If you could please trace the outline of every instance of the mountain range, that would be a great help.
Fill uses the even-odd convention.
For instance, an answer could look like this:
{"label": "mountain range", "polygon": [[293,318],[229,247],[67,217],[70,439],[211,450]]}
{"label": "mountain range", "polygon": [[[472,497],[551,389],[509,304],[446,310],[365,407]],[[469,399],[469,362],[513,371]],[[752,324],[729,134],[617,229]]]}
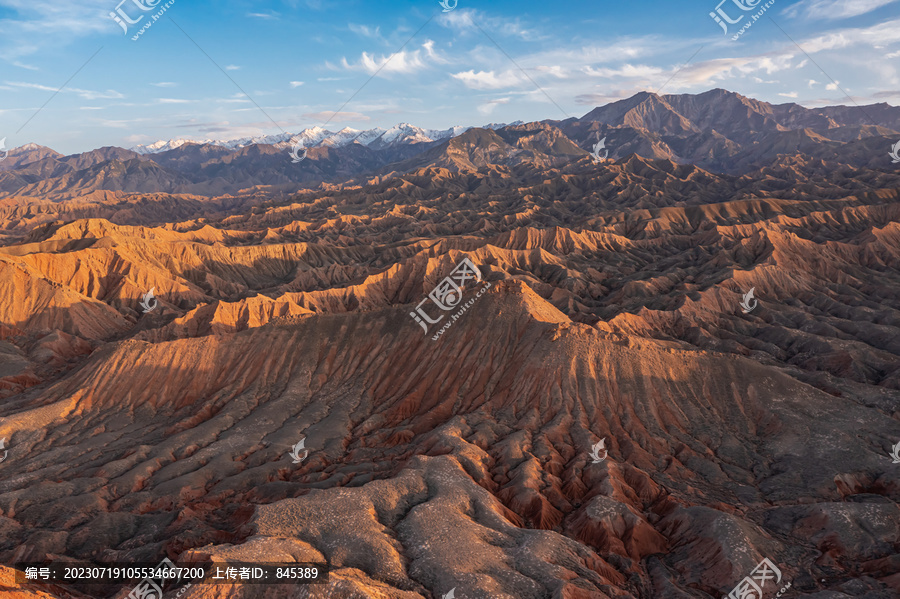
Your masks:
{"label": "mountain range", "polygon": [[[284,134],[242,138],[230,140],[215,140],[198,141],[181,139],[177,140],[159,141],[152,144],[134,146],[131,150],[140,154],[156,154],[181,147],[186,144],[201,145],[212,145],[234,150],[253,145],[274,145],[281,148],[289,147],[298,142],[307,148],[318,147],[342,147],[354,143],[377,149],[395,145],[434,142],[457,136],[473,127],[455,127],[445,130],[426,130],[407,123],[402,123],[389,129],[377,128],[366,130],[358,130],[347,127],[336,132],[332,132],[319,127],[305,129],[295,134]],[[490,124],[483,128],[496,129],[506,126],[502,124]]]}
{"label": "mountain range", "polygon": [[[214,196],[244,194],[262,190],[274,193],[288,193],[296,188],[409,171],[432,161],[455,171],[476,170],[492,163],[512,167],[525,163],[551,164],[589,158],[594,145],[602,139],[612,161],[635,155],[699,166],[710,171],[738,176],[793,155],[821,162],[824,168],[856,167],[891,168],[887,153],[900,133],[900,108],[885,104],[811,109],[794,104],[773,105],[719,89],[696,95],[660,95],[644,93],[595,109],[577,119],[431,131],[404,124],[385,130],[359,131],[347,128],[334,133],[317,127],[298,133],[220,142],[163,141],[129,150],[112,146],[66,157],[34,143],[11,150],[8,159],[0,163],[0,198],[17,196],[55,200],[82,197],[93,192],[136,193],[169,193]],[[309,150],[305,160],[295,165],[289,157],[290,146],[299,140]]]}

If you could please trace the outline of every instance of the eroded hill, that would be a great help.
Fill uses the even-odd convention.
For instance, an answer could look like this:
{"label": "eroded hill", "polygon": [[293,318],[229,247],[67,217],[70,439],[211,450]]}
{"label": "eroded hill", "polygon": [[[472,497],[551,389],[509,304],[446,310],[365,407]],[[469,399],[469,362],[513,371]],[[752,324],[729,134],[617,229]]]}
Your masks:
{"label": "eroded hill", "polygon": [[[0,275],[0,432],[10,453],[0,467],[0,563],[68,557],[100,561],[325,561],[334,569],[328,585],[305,588],[270,587],[266,596],[438,598],[455,588],[457,598],[681,598],[725,595],[765,557],[777,564],[795,596],[889,598],[900,592],[900,469],[889,456],[900,435],[900,210],[897,173],[843,162],[793,154],[739,176],[639,155],[600,163],[572,151],[551,127],[536,125],[456,137],[420,164],[286,195],[258,192],[212,199],[176,194],[109,196],[95,193],[67,203],[22,197],[4,201]],[[466,257],[481,271],[483,282],[465,287],[465,312],[435,341],[409,314]],[[0,592],[26,597],[124,597],[129,589],[17,589],[4,570]],[[261,597],[250,585],[229,591],[195,584],[180,598]],[[298,465],[288,453],[301,438],[311,453]],[[703,111],[668,100],[669,105],[703,123]],[[139,302],[153,288],[158,305],[146,314]],[[802,117],[788,111],[768,116],[779,124]],[[747,313],[740,305],[752,287],[757,304]],[[591,458],[602,439],[608,455]]]}

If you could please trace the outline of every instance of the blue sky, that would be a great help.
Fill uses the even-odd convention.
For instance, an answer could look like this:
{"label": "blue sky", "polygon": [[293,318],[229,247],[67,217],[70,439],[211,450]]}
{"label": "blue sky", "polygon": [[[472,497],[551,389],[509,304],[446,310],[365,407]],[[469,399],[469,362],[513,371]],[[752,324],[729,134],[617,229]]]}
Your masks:
{"label": "blue sky", "polygon": [[[121,0],[0,0],[0,138],[7,137],[7,148],[35,142],[69,154],[108,145],[128,147],[161,139],[224,139],[297,131],[329,122],[327,129],[389,127],[403,121],[429,128],[580,116],[595,107],[644,91],[696,93],[719,87],[773,103],[795,102],[811,107],[847,103],[845,91],[858,103],[900,103],[900,0],[778,0],[737,41],[731,38],[766,2],[762,0],[726,0],[721,9],[732,19],[744,18],[727,33],[709,16],[720,0],[608,2],[483,1],[459,0],[456,9],[444,14],[437,0],[398,1],[276,0],[178,0],[134,42],[131,38],[167,0],[128,0],[120,7],[132,19],[145,15],[127,34],[108,16]],[[145,13],[134,2],[159,5]],[[49,99],[71,77],[66,89]]]}

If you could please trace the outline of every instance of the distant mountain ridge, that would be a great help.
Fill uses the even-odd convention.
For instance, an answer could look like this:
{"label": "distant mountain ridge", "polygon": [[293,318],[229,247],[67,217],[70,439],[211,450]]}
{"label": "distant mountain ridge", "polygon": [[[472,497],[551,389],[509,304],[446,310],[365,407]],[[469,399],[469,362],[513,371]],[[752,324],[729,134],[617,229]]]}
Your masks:
{"label": "distant mountain ridge", "polygon": [[[488,167],[505,171],[556,168],[569,163],[590,175],[604,164],[591,159],[592,146],[603,139],[610,161],[629,160],[633,157],[695,166],[706,171],[739,176],[781,164],[806,164],[824,174],[846,166],[894,171],[887,153],[900,135],[900,108],[881,103],[867,106],[831,106],[812,110],[793,103],[774,105],[717,88],[700,94],[660,95],[646,92],[594,109],[580,118],[428,131],[405,122],[386,130],[378,128],[363,131],[347,128],[334,132],[317,127],[290,134],[208,143],[174,140],[137,147],[141,151],[109,147],[69,156],[32,144],[11,150],[7,159],[0,163],[0,198],[23,196],[57,201],[100,192],[137,193],[176,193],[212,197],[259,191],[287,194],[320,183],[358,182],[364,178],[392,176],[430,167],[454,172],[474,172]],[[305,160],[295,164],[289,157],[290,146],[299,139],[308,150]]]}
{"label": "distant mountain ridge", "polygon": [[[307,148],[326,146],[331,147],[343,147],[355,142],[365,146],[382,147],[392,144],[405,143],[424,143],[442,140],[457,136],[472,128],[471,126],[456,126],[445,130],[425,129],[406,123],[401,123],[389,129],[377,128],[361,130],[346,127],[334,133],[319,126],[305,129],[295,134],[286,133],[226,140],[208,140],[198,141],[186,139],[172,140],[161,140],[150,144],[133,146],[131,150],[142,155],[156,154],[175,149],[187,144],[214,145],[233,150],[237,150],[251,145],[266,145],[283,146],[292,144],[298,140],[302,140]],[[483,128],[496,129],[507,126],[506,124],[489,124]],[[522,123],[516,121],[513,125]]]}

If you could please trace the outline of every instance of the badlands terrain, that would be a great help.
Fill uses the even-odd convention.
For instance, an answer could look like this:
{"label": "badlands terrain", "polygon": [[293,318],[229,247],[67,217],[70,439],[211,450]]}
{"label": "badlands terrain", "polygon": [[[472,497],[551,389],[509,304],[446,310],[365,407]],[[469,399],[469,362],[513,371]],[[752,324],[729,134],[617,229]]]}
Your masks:
{"label": "badlands terrain", "polygon": [[[681,599],[725,597],[767,557],[782,574],[763,589],[768,599],[790,582],[785,597],[886,599],[900,596],[900,466],[890,456],[900,437],[900,167],[887,154],[900,137],[900,109],[884,105],[809,110],[794,104],[775,106],[717,89],[694,97],[641,94],[574,119],[463,130],[439,140],[415,131],[409,138],[310,143],[307,160],[292,164],[289,144],[160,144],[156,151],[107,148],[68,157],[36,145],[15,149],[0,166],[0,432],[8,453],[0,472],[0,596],[13,598],[124,598],[134,585],[20,585],[13,580],[15,563],[60,560],[106,562],[321,562],[332,568],[327,582],[310,586],[200,585],[167,590],[166,599],[310,598],[457,599]],[[443,322],[425,330],[409,315],[466,258],[479,269],[483,281],[466,283],[459,317],[435,340]],[[301,439],[310,453],[300,464],[289,453]],[[146,313],[140,303],[152,289],[159,304]],[[752,288],[758,304],[747,313],[741,303]]]}

